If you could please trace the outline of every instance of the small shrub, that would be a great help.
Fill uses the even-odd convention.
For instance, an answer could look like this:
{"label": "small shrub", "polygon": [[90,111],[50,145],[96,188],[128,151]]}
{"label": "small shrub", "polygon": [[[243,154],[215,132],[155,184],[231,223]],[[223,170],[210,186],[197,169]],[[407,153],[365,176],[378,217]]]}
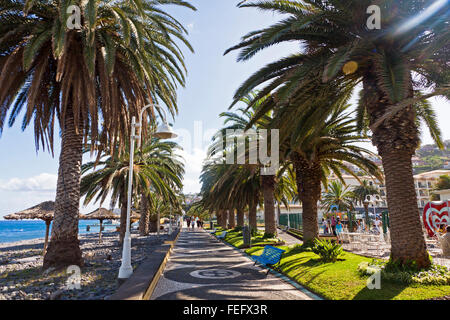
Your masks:
{"label": "small shrub", "polygon": [[324,262],[336,262],[338,258],[342,255],[343,251],[342,247],[338,244],[332,242],[328,240],[324,240],[316,239],[314,241],[314,245],[311,249],[311,251],[320,256],[321,260]]}
{"label": "small shrub", "polygon": [[370,264],[367,262],[363,262],[358,265],[357,269],[360,274],[365,276],[367,275],[371,275],[377,271],[381,270],[381,278],[386,281],[408,284],[437,285],[450,285],[450,271],[445,266],[433,265],[428,269],[420,271],[416,264],[412,263],[402,264],[398,262],[390,261],[386,262],[374,260]]}
{"label": "small shrub", "polygon": [[268,239],[266,238],[272,239],[270,238],[275,238],[275,234],[271,233],[263,233],[265,234],[261,237],[264,239]]}

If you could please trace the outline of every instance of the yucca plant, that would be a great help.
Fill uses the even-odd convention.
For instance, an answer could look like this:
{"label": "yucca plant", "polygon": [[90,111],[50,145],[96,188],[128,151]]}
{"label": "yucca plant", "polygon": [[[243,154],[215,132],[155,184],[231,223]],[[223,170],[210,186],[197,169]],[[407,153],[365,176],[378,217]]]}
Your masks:
{"label": "yucca plant", "polygon": [[324,240],[316,238],[315,240],[314,238],[314,244],[311,248],[311,251],[318,255],[323,262],[331,262],[333,263],[337,261],[339,257],[343,254],[343,251],[342,246],[330,240]]}

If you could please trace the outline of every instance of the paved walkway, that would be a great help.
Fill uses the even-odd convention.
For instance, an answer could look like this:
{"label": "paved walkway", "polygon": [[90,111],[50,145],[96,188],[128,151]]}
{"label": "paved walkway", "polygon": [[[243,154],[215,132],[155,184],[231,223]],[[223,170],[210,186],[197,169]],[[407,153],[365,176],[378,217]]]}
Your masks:
{"label": "paved walkway", "polygon": [[311,300],[310,296],[271,274],[266,276],[267,269],[262,269],[257,266],[253,266],[254,262],[235,249],[219,241],[205,231],[196,229],[194,231],[183,228],[162,276],[157,285],[151,299],[174,300],[242,300],[246,299],[265,300]]}
{"label": "paved walkway", "polygon": [[279,228],[278,227],[277,232],[278,233],[277,237],[284,241],[287,246],[298,244],[303,244],[303,241],[296,238],[289,234],[283,230]]}

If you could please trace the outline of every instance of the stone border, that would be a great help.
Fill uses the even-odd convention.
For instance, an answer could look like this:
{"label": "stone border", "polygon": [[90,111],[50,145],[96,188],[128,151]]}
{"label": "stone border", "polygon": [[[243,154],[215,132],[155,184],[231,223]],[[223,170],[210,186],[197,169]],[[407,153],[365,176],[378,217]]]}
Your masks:
{"label": "stone border", "polygon": [[124,282],[118,289],[108,300],[149,300],[160,278],[175,244],[181,232],[181,228],[180,228],[172,233],[177,235],[172,238],[172,234],[169,240],[154,250],[146,260],[140,264],[131,277]]}

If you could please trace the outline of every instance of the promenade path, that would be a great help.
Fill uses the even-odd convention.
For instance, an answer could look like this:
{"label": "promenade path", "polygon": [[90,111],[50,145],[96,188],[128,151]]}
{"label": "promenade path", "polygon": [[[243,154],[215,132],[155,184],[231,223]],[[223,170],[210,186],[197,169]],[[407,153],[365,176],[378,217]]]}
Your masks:
{"label": "promenade path", "polygon": [[201,229],[190,230],[183,228],[163,273],[153,293],[151,300],[240,300],[248,299],[253,300],[311,300],[311,296],[298,289],[286,282],[271,274],[266,276],[267,269],[263,269],[257,266],[253,266],[254,262],[237,250],[219,241],[213,236]]}

